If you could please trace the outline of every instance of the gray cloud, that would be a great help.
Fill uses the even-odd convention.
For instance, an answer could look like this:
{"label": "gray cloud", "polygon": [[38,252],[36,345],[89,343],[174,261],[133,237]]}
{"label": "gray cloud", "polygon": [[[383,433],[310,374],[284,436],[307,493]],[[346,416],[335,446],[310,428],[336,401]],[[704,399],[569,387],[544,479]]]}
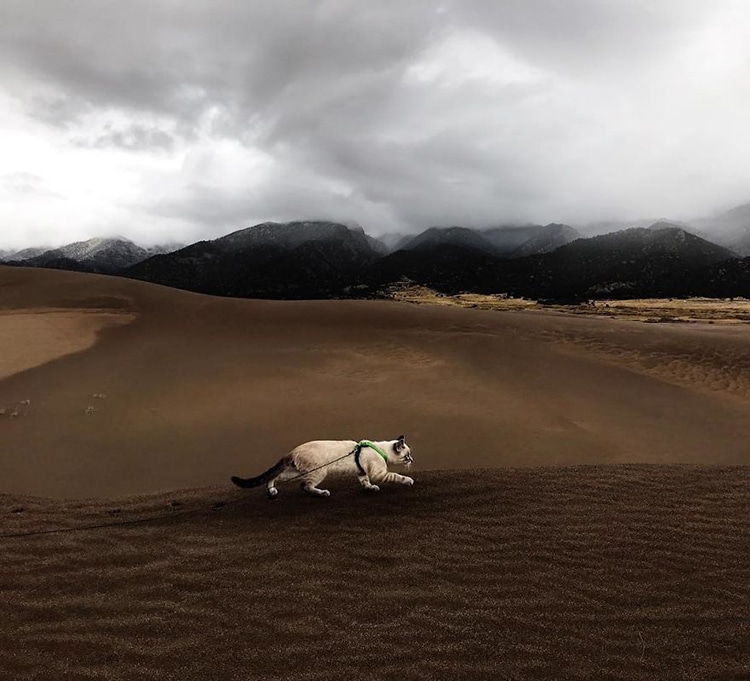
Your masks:
{"label": "gray cloud", "polygon": [[[685,218],[749,200],[750,173],[746,161],[750,147],[744,128],[750,105],[750,8],[738,0],[664,0],[656,4],[626,0],[506,0],[460,0],[363,3],[352,0],[290,1],[283,4],[270,0],[177,3],[169,0],[117,3],[8,0],[0,10],[0,93],[20,106],[30,127],[43,125],[48,144],[67,148],[83,177],[103,164],[129,184],[126,190],[106,185],[118,212],[103,216],[121,233],[134,223],[165,239],[213,236],[258,220],[306,218],[356,219],[371,231],[418,229],[435,224],[488,225],[511,221],[583,221],[654,214]],[[30,203],[10,199],[0,217],[22,224]],[[93,207],[91,225],[79,230],[102,231]],[[38,232],[46,215],[27,214]]]}
{"label": "gray cloud", "polygon": [[62,198],[60,195],[50,191],[41,177],[32,173],[20,172],[15,173],[10,173],[0,177],[0,191],[10,196],[27,196],[33,199],[46,198]]}
{"label": "gray cloud", "polygon": [[110,124],[106,124],[103,132],[91,138],[81,138],[78,143],[85,147],[104,148],[114,147],[132,151],[147,150],[157,150],[170,151],[175,147],[175,141],[172,135],[161,129],[137,124],[130,124],[120,128],[115,128]]}

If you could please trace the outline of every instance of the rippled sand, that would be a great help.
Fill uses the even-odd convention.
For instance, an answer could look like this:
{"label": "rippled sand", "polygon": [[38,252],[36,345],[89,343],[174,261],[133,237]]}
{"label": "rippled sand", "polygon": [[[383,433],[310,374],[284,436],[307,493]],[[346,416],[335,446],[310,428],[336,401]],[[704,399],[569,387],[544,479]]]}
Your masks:
{"label": "rippled sand", "polygon": [[359,491],[356,480],[334,482],[331,499],[308,498],[294,486],[283,487],[278,501],[268,503],[260,490],[240,491],[227,486],[140,497],[80,502],[0,496],[0,531],[7,533],[130,521],[159,516],[156,521],[66,533],[0,540],[0,677],[11,679],[286,679],[608,679],[629,680],[744,679],[750,675],[747,621],[750,586],[750,520],[747,511],[750,471],[747,467],[593,466],[572,468],[414,473],[414,488],[388,487],[375,496]]}

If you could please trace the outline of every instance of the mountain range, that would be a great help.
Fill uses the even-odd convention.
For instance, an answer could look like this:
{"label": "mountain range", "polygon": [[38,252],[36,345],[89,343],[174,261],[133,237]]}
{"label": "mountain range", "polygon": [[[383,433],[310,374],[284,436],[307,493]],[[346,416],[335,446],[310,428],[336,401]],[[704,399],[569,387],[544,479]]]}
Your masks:
{"label": "mountain range", "polygon": [[67,269],[112,274],[215,295],[270,298],[376,297],[389,284],[406,278],[447,293],[465,291],[500,293],[548,300],[706,295],[726,297],[750,294],[750,258],[741,258],[750,248],[750,205],[726,213],[712,232],[720,236],[712,241],[705,238],[706,230],[663,221],[586,238],[565,224],[501,226],[480,230],[458,226],[430,228],[415,236],[394,236],[380,241],[366,234],[360,226],[321,221],[266,222],[213,239],[181,247],[175,245],[146,249],[124,238],[92,239],[53,249],[30,249],[5,256],[6,264]]}

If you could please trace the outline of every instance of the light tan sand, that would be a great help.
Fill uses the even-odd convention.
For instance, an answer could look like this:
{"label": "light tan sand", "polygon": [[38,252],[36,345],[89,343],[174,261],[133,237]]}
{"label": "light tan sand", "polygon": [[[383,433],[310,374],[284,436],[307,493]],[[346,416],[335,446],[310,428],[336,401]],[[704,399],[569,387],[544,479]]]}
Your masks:
{"label": "light tan sand", "polygon": [[212,298],[117,278],[50,271],[0,268],[0,300],[5,309],[30,310],[36,306],[80,308],[137,309],[137,318],[129,325],[104,329],[94,347],[0,381],[0,407],[18,411],[18,418],[0,417],[4,467],[0,491],[67,497],[102,496],[223,483],[232,473],[248,477],[265,469],[298,443],[317,438],[383,439],[406,433],[419,468],[428,469],[616,463],[690,463],[745,464],[750,461],[750,343],[743,327],[646,324],[536,312],[499,312],[369,301],[284,302]]}
{"label": "light tan sand", "polygon": [[99,332],[103,329],[132,321],[133,317],[126,314],[88,311],[37,310],[33,312],[0,311],[0,380],[7,377],[66,355],[82,351],[94,345]]}
{"label": "light tan sand", "polygon": [[[0,531],[7,532],[136,520],[166,514],[172,519],[72,533],[0,540],[0,679],[47,681],[66,679],[177,679],[184,681],[407,679],[609,679],[623,681],[749,679],[748,606],[750,599],[750,516],[747,512],[750,471],[747,467],[595,466],[574,468],[417,473],[413,489],[386,487],[377,495],[366,495],[353,480],[333,484],[331,499],[306,498],[293,486],[282,488],[279,500],[270,504],[257,489],[247,493],[225,487],[98,502],[71,502],[0,496]],[[212,512],[215,502],[247,501]]]}

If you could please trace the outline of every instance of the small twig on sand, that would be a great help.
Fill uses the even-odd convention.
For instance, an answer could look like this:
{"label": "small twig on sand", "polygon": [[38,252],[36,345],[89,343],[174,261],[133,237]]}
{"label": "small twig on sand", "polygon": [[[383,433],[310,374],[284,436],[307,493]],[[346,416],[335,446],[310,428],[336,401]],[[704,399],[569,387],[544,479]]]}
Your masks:
{"label": "small twig on sand", "polygon": [[642,649],[641,654],[640,661],[643,661],[645,653],[645,647],[646,649],[645,643],[640,631],[638,631],[638,636],[641,643]]}

